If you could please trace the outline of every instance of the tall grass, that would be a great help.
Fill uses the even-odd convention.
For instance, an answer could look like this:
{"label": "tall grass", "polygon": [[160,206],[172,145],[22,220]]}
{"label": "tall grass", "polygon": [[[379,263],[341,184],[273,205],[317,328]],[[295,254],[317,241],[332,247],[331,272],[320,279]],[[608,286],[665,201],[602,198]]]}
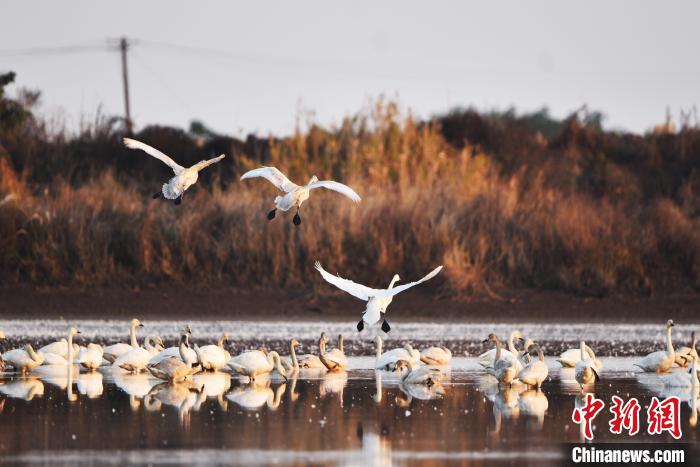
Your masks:
{"label": "tall grass", "polygon": [[[182,284],[201,286],[271,287],[328,293],[312,265],[319,259],[328,270],[367,284],[385,285],[396,271],[405,279],[418,278],[440,263],[446,267],[440,278],[426,285],[446,297],[464,300],[473,296],[499,298],[512,288],[554,289],[584,294],[646,294],[692,288],[700,285],[699,179],[700,131],[688,127],[676,135],[637,136],[603,132],[575,117],[560,123],[558,133],[548,139],[515,117],[483,116],[467,110],[425,123],[398,114],[394,105],[379,102],[370,112],[345,121],[338,129],[326,130],[316,126],[287,138],[240,141],[222,137],[200,144],[180,130],[152,127],[135,136],[166,151],[184,164],[224,151],[230,156],[221,164],[210,169],[186,195],[182,207],[148,197],[169,176],[167,168],[143,154],[121,148],[117,126],[105,120],[73,137],[47,134],[35,118],[12,131],[0,163],[0,281],[5,284],[77,285],[81,286]],[[301,227],[292,226],[291,215],[280,214],[272,223],[266,219],[276,192],[265,180],[237,181],[242,171],[262,164],[277,166],[297,182],[304,182],[312,175],[340,180],[354,187],[363,198],[359,206],[332,192],[315,193],[301,211]]]}

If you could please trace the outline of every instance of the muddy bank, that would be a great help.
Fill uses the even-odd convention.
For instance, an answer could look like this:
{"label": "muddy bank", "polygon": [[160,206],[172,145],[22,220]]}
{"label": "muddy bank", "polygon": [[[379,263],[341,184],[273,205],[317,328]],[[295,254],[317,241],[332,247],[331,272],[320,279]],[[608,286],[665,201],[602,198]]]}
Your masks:
{"label": "muddy bank", "polygon": [[[246,319],[275,320],[279,319],[344,321],[348,320],[357,321],[364,306],[363,302],[348,296],[319,297],[306,294],[293,295],[283,291],[269,289],[247,290],[220,288],[189,290],[171,287],[139,290],[119,288],[81,289],[41,289],[29,287],[0,287],[0,314],[3,318],[82,319],[90,318],[125,319],[137,316],[143,319]],[[507,294],[505,300],[462,302],[434,298],[417,290],[398,296],[389,308],[388,318],[432,321],[509,322],[528,321],[639,323],[651,323],[672,318],[678,322],[695,321],[700,317],[700,295],[691,293],[645,298],[607,298],[601,299],[548,292],[517,291]]]}

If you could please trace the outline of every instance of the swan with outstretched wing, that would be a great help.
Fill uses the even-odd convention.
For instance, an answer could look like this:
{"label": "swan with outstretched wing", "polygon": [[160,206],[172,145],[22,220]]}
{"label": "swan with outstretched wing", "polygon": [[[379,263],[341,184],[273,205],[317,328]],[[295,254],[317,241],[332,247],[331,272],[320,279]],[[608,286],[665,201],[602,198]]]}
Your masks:
{"label": "swan with outstretched wing", "polygon": [[171,158],[160,151],[142,142],[129,138],[124,138],[123,142],[127,148],[133,149],[142,150],[151,156],[161,161],[170,167],[173,171],[175,175],[168,182],[163,184],[161,190],[153,195],[154,199],[161,197],[172,200],[177,205],[181,204],[184,192],[198,180],[198,173],[205,168],[223,159],[225,155],[221,155],[212,159],[201,161],[188,168],[179,165]]}
{"label": "swan with outstretched wing", "polygon": [[269,221],[275,218],[276,210],[287,211],[296,206],[296,213],[293,219],[293,223],[298,226],[302,222],[299,214],[299,210],[304,201],[308,200],[311,190],[323,188],[337,192],[347,197],[357,204],[361,201],[360,196],[350,187],[341,183],[333,181],[319,181],[317,177],[313,176],[306,185],[301,186],[292,182],[280,171],[274,167],[263,167],[246,172],[241,176],[241,180],[259,177],[265,178],[286,194],[275,198],[275,208],[268,213],[267,217]]}
{"label": "swan with outstretched wing", "polygon": [[391,328],[384,316],[395,295],[426,281],[437,275],[442,269],[442,265],[436,268],[420,280],[395,287],[395,284],[400,278],[398,274],[394,275],[387,289],[374,289],[331,274],[324,270],[320,263],[316,261],[315,266],[325,280],[340,289],[361,300],[367,301],[367,305],[357,326],[358,331],[362,331],[365,324],[372,325],[383,319],[381,328],[385,332],[389,332]]}

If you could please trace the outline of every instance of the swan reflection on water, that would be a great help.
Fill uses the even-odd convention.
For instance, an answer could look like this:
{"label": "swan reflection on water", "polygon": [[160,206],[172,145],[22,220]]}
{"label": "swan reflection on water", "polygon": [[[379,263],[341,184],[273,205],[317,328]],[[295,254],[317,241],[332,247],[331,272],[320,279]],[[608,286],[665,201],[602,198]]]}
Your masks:
{"label": "swan reflection on water", "polygon": [[253,410],[258,409],[266,405],[271,410],[276,410],[280,405],[282,396],[286,389],[286,383],[283,383],[273,390],[269,379],[259,379],[243,385],[235,386],[226,396],[227,399],[243,408],[247,410]]}
{"label": "swan reflection on water", "polygon": [[189,427],[191,411],[196,411],[200,409],[201,405],[206,399],[206,394],[201,386],[191,381],[184,381],[186,382],[172,383],[163,382],[154,386],[144,400],[145,405],[152,410],[156,408],[160,409],[162,405],[174,407],[178,412],[179,418],[183,426]]}
{"label": "swan reflection on water", "polygon": [[0,394],[10,398],[23,399],[21,400],[30,401],[37,397],[42,397],[44,394],[44,385],[40,379],[34,376],[29,376],[21,378],[9,380],[5,380],[0,386]]}

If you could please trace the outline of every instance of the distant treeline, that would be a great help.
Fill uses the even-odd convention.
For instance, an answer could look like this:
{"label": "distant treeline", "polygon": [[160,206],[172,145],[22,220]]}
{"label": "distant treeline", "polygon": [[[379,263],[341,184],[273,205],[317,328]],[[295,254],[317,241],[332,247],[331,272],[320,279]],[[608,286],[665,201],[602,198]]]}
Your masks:
{"label": "distant treeline", "polygon": [[[53,128],[33,111],[39,93],[23,92],[10,99],[4,89],[15,76],[0,75],[0,283],[72,286],[154,285],[177,282],[194,286],[277,287],[326,293],[312,266],[319,259],[327,269],[353,279],[384,287],[395,271],[407,279],[421,276],[439,263],[446,265],[443,275],[425,286],[453,298],[500,297],[513,288],[551,289],[591,295],[633,295],[695,290],[700,286],[700,130],[696,125],[664,126],[643,136],[602,130],[600,114],[582,110],[561,121],[543,111],[518,116],[515,112],[481,113],[471,109],[459,109],[425,122],[401,115],[393,103],[383,102],[331,129],[314,126],[285,138],[249,136],[245,141],[212,132],[196,121],[188,131],[153,125],[132,136],[164,151],[185,166],[223,152],[228,158],[204,171],[180,207],[149,197],[171,174],[166,166],[143,153],[123,148],[124,124],[119,118],[97,117],[75,134]],[[241,172],[263,164],[276,166],[300,183],[315,175],[349,183],[364,199],[358,207],[334,193],[317,194],[302,208],[303,224],[295,229],[288,215],[266,221],[276,191],[265,180],[238,181]]]}

